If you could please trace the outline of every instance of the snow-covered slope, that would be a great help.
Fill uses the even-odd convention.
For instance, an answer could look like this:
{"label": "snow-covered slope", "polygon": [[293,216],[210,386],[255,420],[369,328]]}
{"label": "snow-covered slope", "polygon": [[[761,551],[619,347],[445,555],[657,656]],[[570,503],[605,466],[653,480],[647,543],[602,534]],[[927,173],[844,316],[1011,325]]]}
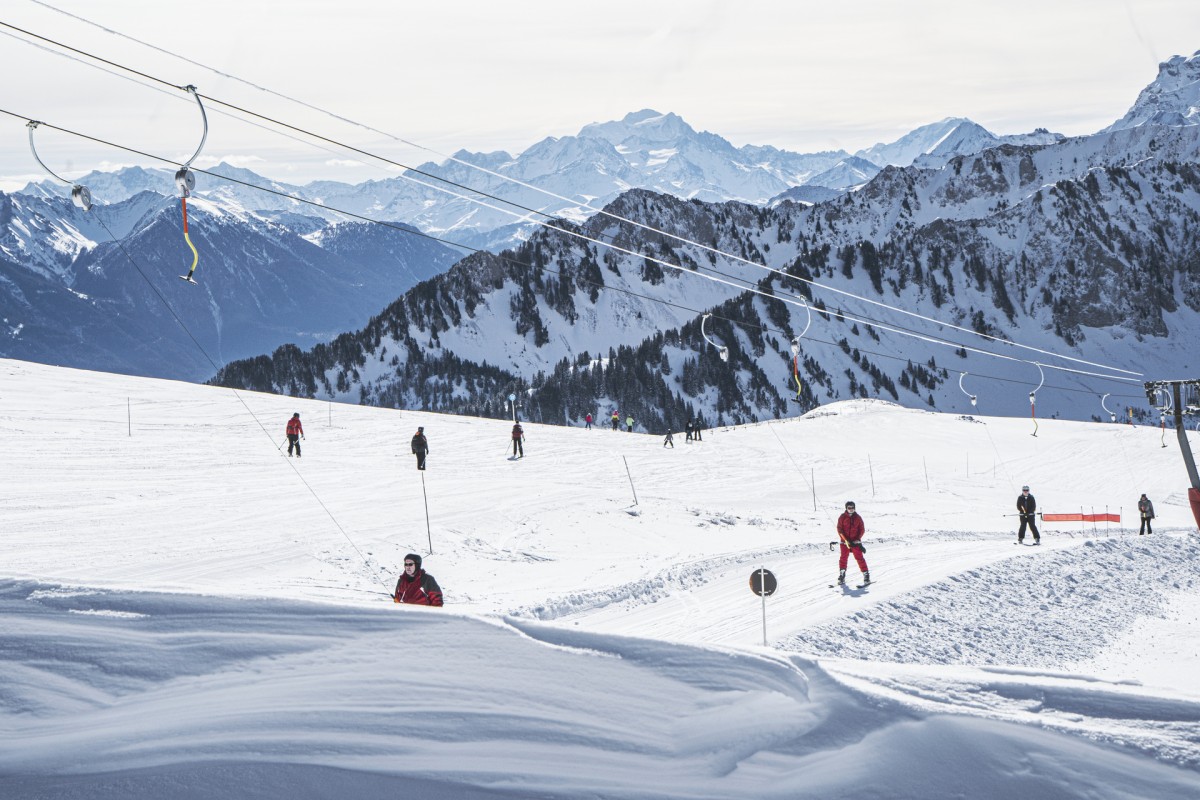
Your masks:
{"label": "snow-covered slope", "polygon": [[[873,401],[838,403],[791,420],[705,432],[704,441],[664,449],[661,437],[527,425],[526,458],[507,458],[507,422],[317,402],[1,361],[5,555],[0,572],[0,775],[14,796],[115,798],[368,796],[397,790],[429,797],[645,797],[1162,798],[1200,793],[1200,684],[1193,666],[1200,643],[1200,547],[1177,448],[1161,448],[1156,428],[1046,421],[1035,439],[1021,420],[940,415]],[[866,523],[871,587],[834,590],[833,524],[844,500],[855,499]],[[1043,511],[1120,511],[1121,524],[1043,523],[1041,548],[1013,548],[1012,505],[1020,483],[1031,484]],[[394,606],[387,596],[405,552],[421,553],[448,597],[443,610]],[[307,429],[300,460],[279,452],[283,422],[298,410]],[[1159,511],[1152,537],[1131,530],[1133,502],[1144,490]],[[418,424],[431,439],[428,470],[418,473],[404,445]],[[752,571],[766,567],[780,580],[765,606],[746,586]]]}

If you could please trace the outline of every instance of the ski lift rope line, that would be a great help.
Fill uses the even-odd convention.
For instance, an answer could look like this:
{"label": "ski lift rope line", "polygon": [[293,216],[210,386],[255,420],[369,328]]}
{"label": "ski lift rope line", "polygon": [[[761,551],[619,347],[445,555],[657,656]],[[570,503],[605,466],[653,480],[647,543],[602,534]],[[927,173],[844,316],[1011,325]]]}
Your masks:
{"label": "ski lift rope line", "polygon": [[[382,220],[378,220],[274,189],[253,184],[206,170],[197,169],[202,174],[343,215],[349,218],[359,219],[477,253],[487,252]],[[968,351],[1008,361],[1030,363],[1017,357],[994,353],[955,342],[867,321],[846,313],[827,309],[820,309],[821,313],[847,321],[873,325],[881,330],[931,343]],[[682,267],[669,262],[602,242],[589,237],[581,237],[588,241],[718,283],[792,305],[808,307],[802,298],[783,297]],[[45,123],[41,123],[47,127],[99,144],[178,166],[181,162],[159,155],[149,153],[76,131]],[[1048,368],[1063,372],[1122,382],[1138,382],[1132,378],[1054,365],[1043,365]],[[618,288],[622,292],[650,301],[683,308],[677,304]],[[493,257],[527,268],[533,265],[488,253]],[[0,112],[18,119],[29,121],[29,117],[1,108]],[[735,319],[721,317],[737,324],[769,330],[763,326],[758,326]],[[888,354],[872,353],[879,356],[905,360]],[[686,309],[695,313],[701,313],[693,309]]]}
{"label": "ski lift rope line", "polygon": [[[110,35],[117,36],[261,91],[323,114],[331,118],[386,137],[408,146],[434,154],[465,167],[563,201],[583,206],[605,216],[676,240],[779,275],[792,278],[818,288],[857,299],[864,302],[916,317],[929,322],[976,335],[998,342],[1075,362],[1136,375],[1143,374],[1044,350],[941,321],[810,280],[789,275],[784,272],[659,229],[592,206],[586,198],[581,204],[576,200],[483,167],[349,118],[212,67],[65,11],[40,0],[30,0],[41,6],[102,30]],[[480,192],[482,194],[523,209],[528,212],[550,217],[549,214]],[[430,176],[469,191],[478,191],[436,176]],[[395,164],[379,156],[362,151],[357,151],[371,157]],[[341,147],[356,149],[340,143],[336,144]],[[316,135],[306,131],[306,135]],[[273,119],[276,124],[283,124]],[[207,98],[216,102],[215,98]]]}
{"label": "ski lift rope line", "polygon": [[[865,303],[923,320],[927,322],[994,341],[1001,344],[1028,350],[1063,360],[1141,377],[1141,373],[1066,355],[1042,349],[983,333],[911,311],[894,306],[811,280],[792,275],[782,270],[776,269],[674,234],[600,210],[604,215],[702,249],[780,276],[808,284],[813,287],[858,300]],[[350,151],[408,170],[415,172],[475,194],[490,198],[524,210],[525,212],[550,217],[547,213],[523,206],[500,198],[483,191],[436,176],[367,151],[354,147],[258,113],[226,102],[207,95],[197,95],[210,101],[272,123],[336,145]],[[159,78],[158,78],[78,49],[0,21],[0,25],[58,46],[160,83],[179,89],[186,89]],[[333,117],[361,127],[367,127],[353,121],[271,91],[235,77],[235,79],[259,89],[276,95],[293,102],[297,102]],[[508,213],[520,219],[529,218],[506,209],[499,209],[481,202],[476,197],[453,195],[469,202],[474,202],[502,213]],[[431,152],[435,151],[380,131],[384,135],[411,146]],[[529,220],[534,223],[553,228],[569,235],[577,235],[572,232],[535,220]],[[571,202],[576,201],[548,192],[544,193]],[[588,237],[582,237],[602,245],[611,246]],[[45,7],[57,11],[61,11],[47,4],[42,3]],[[659,262],[677,269],[684,269],[676,265],[669,265],[664,262]],[[420,182],[416,181],[419,185],[425,185],[429,188],[436,188]],[[511,180],[505,176],[496,174],[502,179]],[[202,64],[197,64],[205,69],[212,69]],[[529,188],[539,191],[543,190],[530,186]],[[83,19],[90,25],[97,24]],[[1014,358],[1013,361],[1020,361],[1025,359]],[[104,28],[107,32],[114,33],[110,29]],[[1097,374],[1084,372],[1080,374]],[[140,44],[146,44],[134,39]],[[883,323],[874,323],[881,326]]]}
{"label": "ski lift rope line", "polygon": [[[722,254],[734,260],[746,261],[746,263],[777,273],[785,277],[789,277],[802,282],[807,282],[819,288],[825,288],[836,293],[844,294],[867,302],[897,311],[901,313],[908,314],[920,317],[936,324],[970,333],[994,340],[998,342],[1028,349],[1032,349],[1054,357],[1078,363],[1082,363],[1105,368],[1118,372],[1123,372],[1128,374],[1141,375],[1141,373],[1137,373],[1119,368],[1090,362],[1084,360],[1018,344],[1007,340],[963,328],[931,318],[925,317],[886,304],[860,297],[856,295],[819,284],[776,270],[740,258],[732,254],[725,253],[722,251],[697,243],[660,231],[664,235],[686,242],[692,243],[699,247],[711,250],[713,252]],[[261,119],[269,120],[275,124],[282,125],[304,133],[307,135],[327,141],[349,150],[399,166],[404,168],[404,165],[389,160],[371,153],[364,151],[352,147],[304,130],[273,119],[239,107],[228,104],[214,98],[203,96],[211,101],[225,105],[230,108],[234,108],[243,113],[250,114]],[[473,202],[503,213],[507,213],[520,219],[529,219],[525,215],[517,214],[507,209],[496,208],[480,201],[475,197],[459,195],[436,186],[430,185],[403,175],[402,176],[418,184],[435,190],[442,191],[455,197],[465,200],[469,202]],[[852,317],[844,315],[838,315],[847,320],[863,322],[865,324],[872,324],[899,334],[904,335],[904,331],[893,326],[887,326],[874,320],[869,320],[859,317]],[[536,220],[530,220],[535,224],[539,224],[547,227],[551,227],[560,232],[586,239],[602,246],[614,247],[609,243],[585,237],[568,230],[564,230],[555,226],[540,222]],[[540,214],[544,216],[550,216],[548,214],[524,207],[501,198],[494,198],[500,201],[518,208],[522,208],[531,213]],[[131,72],[165,84],[171,86],[168,82],[146,75],[135,70],[130,70]],[[682,269],[682,267],[657,259],[649,259],[655,261],[665,266],[676,269]],[[1004,358],[1004,356],[972,348],[964,348],[965,349],[970,349],[975,352]],[[469,187],[462,187],[470,191],[486,196],[493,197],[492,195],[472,189]],[[430,176],[452,185],[462,186],[436,176]],[[744,290],[750,290],[749,287],[738,284],[729,284]],[[645,228],[648,226],[628,220],[624,220],[631,224]],[[924,337],[926,341],[933,342],[941,341],[935,338]],[[88,56],[103,61],[105,60],[80,51],[76,51]],[[1100,375],[1100,373],[1094,373],[1083,371],[1079,371],[1080,374]],[[614,215],[608,214],[617,219],[625,219]],[[1010,360],[1019,361],[1024,360],[1018,358],[1014,358]],[[424,175],[429,173],[422,173],[418,170],[412,170]],[[640,254],[634,254],[640,257],[649,258]],[[1106,376],[1115,379],[1120,379],[1115,376]],[[41,37],[37,37],[47,41],[53,41]],[[65,45],[59,45],[70,49],[75,50]],[[0,25],[7,25],[6,23],[0,22]],[[650,230],[656,230],[658,229],[648,228]],[[768,296],[778,296],[776,295],[765,295]],[[922,338],[919,334],[917,338]],[[13,29],[20,30],[18,27]],[[114,63],[110,62],[105,61],[105,63]],[[124,69],[130,68],[120,67]]]}

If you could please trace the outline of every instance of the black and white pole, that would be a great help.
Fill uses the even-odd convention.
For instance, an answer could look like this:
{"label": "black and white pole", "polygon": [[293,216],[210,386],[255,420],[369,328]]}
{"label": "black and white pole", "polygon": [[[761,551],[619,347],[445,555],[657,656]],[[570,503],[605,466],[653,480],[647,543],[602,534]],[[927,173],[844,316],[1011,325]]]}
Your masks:
{"label": "black and white pole", "polygon": [[768,646],[766,622],[766,597],[774,593],[777,587],[777,581],[773,573],[761,567],[752,572],[750,579],[750,586],[753,592],[762,598],[763,642],[763,647]]}

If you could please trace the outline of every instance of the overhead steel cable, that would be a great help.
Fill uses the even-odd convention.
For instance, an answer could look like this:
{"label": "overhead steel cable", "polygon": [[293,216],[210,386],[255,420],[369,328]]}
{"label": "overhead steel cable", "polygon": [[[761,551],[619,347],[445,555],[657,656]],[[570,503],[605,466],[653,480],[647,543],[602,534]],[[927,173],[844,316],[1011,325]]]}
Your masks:
{"label": "overhead steel cable", "polygon": [[[920,319],[926,322],[990,340],[1000,344],[1015,347],[1054,358],[1107,370],[1141,377],[1142,373],[1105,364],[1094,362],[1023,344],[1004,338],[981,332],[868,298],[854,293],[812,280],[792,275],[786,272],[704,244],[601,210],[604,215],[678,241],[692,245],[714,254],[787,278],[804,283],[815,288],[852,298],[862,302],[905,315]],[[344,149],[438,181],[476,195],[483,197],[521,209],[527,213],[552,219],[553,215],[492,194],[404,164],[385,157],[290,124],[208,95],[198,94],[205,100],[282,127]],[[0,25],[87,57],[180,90],[187,88],[173,84],[165,80],[48,38],[1,21]],[[473,197],[449,193],[454,197],[471,202],[475,202],[487,208],[516,216],[520,219],[521,215],[483,203]],[[301,104],[320,112],[361,127],[368,127],[302,102]],[[414,147],[434,152],[428,148],[412,143],[381,131],[375,131],[381,134]],[[233,76],[227,76],[261,90],[266,91],[293,102],[300,102],[242,80]],[[575,201],[518,181],[529,188],[571,202]],[[582,237],[600,244],[611,247],[615,246],[590,237]],[[82,18],[77,18],[90,24],[103,28],[106,32],[115,33],[111,29],[105,28]],[[536,220],[530,220],[535,224],[562,229]],[[508,180],[507,176],[484,170],[500,178]],[[439,188],[415,180],[418,184],[435,189]],[[1014,358],[1012,360],[1034,363],[1028,359]],[[212,69],[204,65],[184,59],[206,69]],[[874,322],[878,327],[885,327],[886,323]],[[45,7],[58,11],[52,6],[42,3]],[[569,231],[563,231],[571,235],[582,235]],[[679,267],[660,262],[673,268]],[[466,162],[458,161],[469,166],[473,166]],[[650,258],[638,253],[639,257]],[[138,40],[134,40],[141,44],[146,44]],[[972,349],[976,352],[988,352]],[[997,354],[991,353],[997,357],[1002,357]]]}
{"label": "overhead steel cable", "polygon": [[[206,170],[197,171],[215,178],[244,186],[349,217],[386,226],[405,233],[418,236],[477,253],[486,251],[457,243],[398,224],[375,219],[287,193],[273,188],[261,186]],[[868,321],[841,311],[817,308],[818,313],[826,314],[851,322],[860,322],[878,329],[927,342],[1004,360],[1022,363],[1036,363],[1028,360],[975,348],[950,340],[904,330]],[[800,307],[805,305],[793,299],[766,292],[751,286],[745,286],[663,260],[603,242],[591,237],[575,234],[587,241],[688,274],[760,296]],[[44,126],[85,140],[177,166],[182,165],[180,161],[117,144],[113,142],[42,121]],[[1135,379],[1055,365],[1041,364],[1048,369],[1123,382],[1137,382]],[[29,117],[1,108],[0,112],[21,120],[32,121]],[[532,265],[512,259],[494,256],[526,268]],[[572,232],[556,226],[549,227],[568,235]],[[645,298],[657,303],[657,298]],[[728,320],[738,324],[738,320]]]}

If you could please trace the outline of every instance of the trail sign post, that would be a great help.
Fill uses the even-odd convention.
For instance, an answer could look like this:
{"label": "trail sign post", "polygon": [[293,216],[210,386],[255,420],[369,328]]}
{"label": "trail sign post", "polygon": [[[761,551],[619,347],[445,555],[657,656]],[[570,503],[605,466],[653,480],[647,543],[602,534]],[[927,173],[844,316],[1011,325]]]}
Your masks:
{"label": "trail sign post", "polygon": [[750,574],[750,589],[762,598],[763,634],[763,645],[767,647],[766,616],[766,597],[774,593],[777,588],[777,580],[773,573],[766,569],[761,567]]}

